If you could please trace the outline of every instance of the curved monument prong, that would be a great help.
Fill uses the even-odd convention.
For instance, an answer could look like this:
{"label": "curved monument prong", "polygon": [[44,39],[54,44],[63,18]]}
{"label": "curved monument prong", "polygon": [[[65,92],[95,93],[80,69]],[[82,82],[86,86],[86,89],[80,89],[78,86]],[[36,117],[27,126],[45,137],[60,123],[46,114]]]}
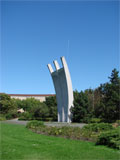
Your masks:
{"label": "curved monument prong", "polygon": [[[67,83],[68,97],[68,116],[71,117],[70,109],[72,105],[73,107],[73,94],[72,83],[69,71],[66,61],[64,57],[61,57],[61,59],[65,73]],[[69,120],[71,119],[70,117]]]}
{"label": "curved monument prong", "polygon": [[57,61],[56,60],[54,61],[53,62],[57,71],[58,69],[59,71],[60,67]]}
{"label": "curved monument prong", "polygon": [[70,75],[68,67],[66,61],[64,57],[61,57],[61,59],[63,67],[61,68],[60,69],[59,65],[55,59],[54,63],[56,70],[57,71],[53,71],[53,70],[50,64],[48,64],[48,67],[52,77],[53,81],[56,94],[57,103],[58,113],[58,122],[71,122],[71,116],[70,109],[72,105],[73,107],[73,95],[72,84]]}
{"label": "curved monument prong", "polygon": [[51,74],[54,72],[52,67],[51,64],[49,64],[47,65],[49,70]]}

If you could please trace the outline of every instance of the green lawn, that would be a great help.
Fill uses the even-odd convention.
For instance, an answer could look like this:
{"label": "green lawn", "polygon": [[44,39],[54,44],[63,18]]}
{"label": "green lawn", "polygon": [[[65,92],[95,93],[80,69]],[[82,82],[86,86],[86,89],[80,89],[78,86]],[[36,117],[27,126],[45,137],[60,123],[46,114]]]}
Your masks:
{"label": "green lawn", "polygon": [[74,140],[64,139],[64,138],[41,135],[34,133],[25,128],[26,127],[21,125],[9,124],[1,123],[1,131],[0,129],[1,137],[1,142],[0,147],[1,147],[0,151],[3,151],[0,153],[1,157],[1,160],[9,160],[7,159],[14,160],[118,160],[119,158],[118,150],[111,149],[104,146],[95,146],[94,143]]}

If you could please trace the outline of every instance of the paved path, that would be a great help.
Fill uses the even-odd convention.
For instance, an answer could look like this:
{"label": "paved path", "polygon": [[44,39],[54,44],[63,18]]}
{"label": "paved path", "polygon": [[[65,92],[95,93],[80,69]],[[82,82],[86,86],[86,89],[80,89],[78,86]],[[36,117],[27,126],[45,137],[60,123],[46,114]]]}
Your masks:
{"label": "paved path", "polygon": [[[50,126],[55,126],[60,127],[65,126],[78,127],[82,128],[82,127],[87,124],[83,123],[66,123],[60,122],[62,123],[54,122],[44,122],[45,125]],[[11,120],[7,120],[3,122],[14,124],[23,125],[25,125],[29,122],[27,121],[20,121],[22,120],[19,121],[18,119],[15,119]]]}
{"label": "paved path", "polygon": [[55,126],[60,127],[64,126],[73,127],[80,127],[81,128],[85,125],[87,124],[81,123],[72,123],[60,122],[62,123],[58,122],[60,123],[56,122],[45,122],[45,125],[50,126]]}
{"label": "paved path", "polygon": [[28,121],[19,121],[18,118],[10,120],[2,121],[6,123],[17,124],[22,125],[26,125]]}

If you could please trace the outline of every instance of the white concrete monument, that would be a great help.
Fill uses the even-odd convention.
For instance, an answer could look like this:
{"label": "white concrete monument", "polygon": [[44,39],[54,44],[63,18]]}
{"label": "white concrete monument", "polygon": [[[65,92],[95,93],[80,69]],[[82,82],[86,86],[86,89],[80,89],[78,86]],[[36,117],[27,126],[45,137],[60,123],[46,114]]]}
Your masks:
{"label": "white concrete monument", "polygon": [[57,101],[58,115],[58,122],[69,122],[67,123],[71,122],[72,114],[71,116],[70,108],[73,107],[73,92],[71,79],[68,67],[66,61],[64,57],[61,57],[61,59],[63,67],[61,69],[59,66],[58,62],[56,60],[54,61],[53,62],[55,66],[56,70],[57,71],[53,71],[53,69],[51,65],[52,64],[49,64],[47,65],[53,80],[55,90],[56,94]]}

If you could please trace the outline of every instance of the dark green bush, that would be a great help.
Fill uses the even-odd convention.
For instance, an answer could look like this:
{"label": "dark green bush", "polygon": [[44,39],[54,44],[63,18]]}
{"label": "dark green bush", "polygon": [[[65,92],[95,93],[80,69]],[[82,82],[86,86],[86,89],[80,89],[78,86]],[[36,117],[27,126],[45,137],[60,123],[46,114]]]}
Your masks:
{"label": "dark green bush", "polygon": [[32,120],[36,120],[41,121],[50,122],[54,120],[50,117],[51,118],[47,117],[49,118],[36,117],[32,117],[31,121]]}
{"label": "dark green bush", "polygon": [[8,119],[8,120],[13,118],[11,114],[12,113],[8,113],[7,115],[6,113],[6,119]]}
{"label": "dark green bush", "polygon": [[92,120],[91,118],[89,122],[92,123],[100,123],[101,121],[101,119],[99,118],[92,118]]}
{"label": "dark green bush", "polygon": [[29,120],[29,119],[23,116],[21,116],[17,119],[19,120],[23,121],[22,120],[26,121]]}
{"label": "dark green bush", "polygon": [[84,126],[83,129],[94,132],[104,131],[108,130],[113,129],[112,124],[106,123],[92,123],[94,124],[89,124]]}
{"label": "dark green bush", "polygon": [[32,115],[28,112],[24,112],[25,113],[21,113],[19,116],[18,120],[32,120]]}
{"label": "dark green bush", "polygon": [[90,118],[86,116],[87,117],[85,117],[80,121],[83,123],[87,123],[87,125],[90,121]]}
{"label": "dark green bush", "polygon": [[33,121],[28,122],[26,126],[26,127],[31,129],[35,129],[39,127],[44,126],[44,122],[42,121],[33,120]]}
{"label": "dark green bush", "polygon": [[0,121],[2,121],[6,120],[6,117],[2,114],[0,114]]}
{"label": "dark green bush", "polygon": [[53,121],[53,118],[49,117],[51,118],[45,118],[44,121],[49,122]]}
{"label": "dark green bush", "polygon": [[106,145],[110,147],[119,149],[120,145],[120,129],[118,126],[118,128],[104,132],[103,132],[98,136],[96,144],[99,145]]}
{"label": "dark green bush", "polygon": [[5,115],[6,119],[12,119],[17,118],[18,115],[17,110],[10,110],[12,111],[8,111],[10,112]]}

